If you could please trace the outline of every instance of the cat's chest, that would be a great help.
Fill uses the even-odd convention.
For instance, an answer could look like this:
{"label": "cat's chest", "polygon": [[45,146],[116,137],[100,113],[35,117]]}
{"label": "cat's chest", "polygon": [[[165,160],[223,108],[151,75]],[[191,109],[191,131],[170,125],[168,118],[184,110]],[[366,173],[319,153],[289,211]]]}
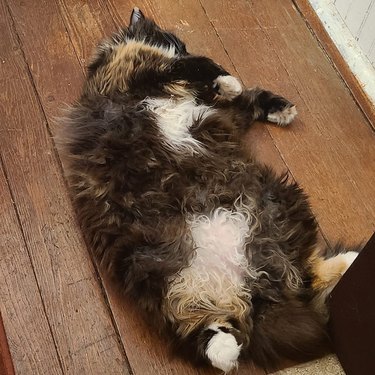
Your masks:
{"label": "cat's chest", "polygon": [[147,98],[143,103],[148,111],[154,115],[160,134],[160,140],[164,146],[166,146],[169,151],[181,154],[193,155],[204,152],[204,148],[203,144],[193,137],[191,132],[191,128],[198,125],[216,111],[212,108],[202,104],[197,104],[193,98],[179,100],[163,98]]}

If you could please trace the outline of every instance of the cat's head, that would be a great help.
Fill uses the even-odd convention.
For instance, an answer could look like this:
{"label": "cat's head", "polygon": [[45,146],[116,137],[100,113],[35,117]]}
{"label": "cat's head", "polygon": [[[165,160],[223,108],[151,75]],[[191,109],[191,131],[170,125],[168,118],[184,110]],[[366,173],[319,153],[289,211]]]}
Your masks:
{"label": "cat's head", "polygon": [[174,34],[159,27],[153,20],[146,18],[138,8],[134,8],[130,18],[129,27],[124,28],[110,38],[99,44],[88,68],[89,82],[91,78],[93,87],[97,87],[99,92],[109,89],[113,86],[117,86],[126,92],[126,81],[143,70],[155,68],[155,71],[164,64],[164,59],[177,59],[188,54],[184,43]]}
{"label": "cat's head", "polygon": [[162,29],[152,20],[146,18],[138,8],[134,8],[131,15],[129,28],[126,31],[127,37],[135,40],[142,41],[147,44],[164,48],[168,50],[174,50],[177,55],[186,55],[187,53],[185,44],[177,36],[170,32]]}

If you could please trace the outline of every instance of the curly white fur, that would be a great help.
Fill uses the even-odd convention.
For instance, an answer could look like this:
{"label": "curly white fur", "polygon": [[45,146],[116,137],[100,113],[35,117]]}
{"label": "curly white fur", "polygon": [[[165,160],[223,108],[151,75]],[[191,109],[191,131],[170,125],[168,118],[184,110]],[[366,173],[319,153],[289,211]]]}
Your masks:
{"label": "curly white fur", "polygon": [[197,325],[208,318],[233,316],[244,320],[249,308],[247,301],[250,301],[250,291],[245,283],[245,278],[257,278],[257,272],[250,267],[245,252],[245,246],[257,224],[253,219],[248,206],[242,205],[242,200],[238,200],[237,209],[232,211],[224,208],[218,208],[209,215],[195,215],[188,222],[196,249],[194,257],[190,266],[183,269],[171,279],[166,300],[166,309],[172,321],[179,322],[178,333],[183,336],[187,334]]}
{"label": "curly white fur", "polygon": [[203,145],[191,135],[190,128],[196,123],[202,121],[216,111],[210,107],[205,105],[197,105],[194,99],[182,100],[177,101],[173,99],[147,98],[144,102],[146,108],[157,116],[157,122],[161,132],[164,137],[164,143],[171,149],[178,152],[193,154],[203,151]]}

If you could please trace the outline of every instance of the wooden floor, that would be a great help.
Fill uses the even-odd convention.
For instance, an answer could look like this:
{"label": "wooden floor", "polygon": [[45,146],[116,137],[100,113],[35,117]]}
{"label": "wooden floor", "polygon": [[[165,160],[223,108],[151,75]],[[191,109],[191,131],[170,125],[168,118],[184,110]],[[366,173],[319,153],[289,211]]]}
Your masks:
{"label": "wooden floor", "polygon": [[[280,171],[288,169],[309,195],[324,238],[330,243],[339,239],[352,243],[369,239],[375,227],[375,145],[373,129],[351,94],[310,31],[297,7],[303,0],[240,0],[230,1],[208,0],[139,0],[135,2],[123,0],[0,0],[0,80],[1,84],[0,127],[1,156],[0,197],[1,216],[0,237],[1,311],[16,374],[138,374],[216,374],[214,370],[196,370],[183,361],[169,357],[166,343],[150,331],[133,307],[133,301],[121,301],[94,267],[77,225],[67,193],[61,165],[52,137],[55,130],[54,120],[64,103],[70,103],[78,96],[85,72],[85,65],[95,44],[102,38],[127,23],[132,7],[137,6],[162,25],[173,30],[185,39],[191,51],[210,56],[240,78],[246,86],[260,85],[286,96],[298,106],[299,116],[290,128],[284,129],[256,124],[245,140],[256,151],[260,158]],[[264,374],[250,364],[241,364],[239,374]]]}

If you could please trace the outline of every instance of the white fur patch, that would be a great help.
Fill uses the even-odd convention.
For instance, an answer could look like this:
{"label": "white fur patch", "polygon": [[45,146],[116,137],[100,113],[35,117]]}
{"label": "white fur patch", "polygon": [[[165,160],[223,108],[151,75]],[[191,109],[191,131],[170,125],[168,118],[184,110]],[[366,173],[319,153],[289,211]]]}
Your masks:
{"label": "white fur patch", "polygon": [[211,362],[213,366],[218,368],[225,372],[229,372],[230,371],[238,366],[238,359],[241,349],[242,345],[238,345],[236,339],[232,334],[223,332],[219,329],[217,324],[212,324],[207,328],[217,332],[210,340],[207,345],[206,351],[206,355]]}
{"label": "white fur patch", "polygon": [[251,214],[247,214],[246,210],[240,211],[231,211],[223,208],[219,208],[209,215],[194,215],[188,223],[190,227],[195,247],[195,255],[190,266],[183,269],[171,279],[170,287],[167,296],[168,302],[173,308],[176,320],[184,319],[191,309],[204,311],[208,314],[212,313],[224,315],[229,314],[240,316],[245,314],[249,306],[244,302],[248,297],[249,291],[244,282],[245,276],[256,279],[256,272],[250,269],[247,259],[244,253],[246,241],[250,235],[249,225],[254,225]]}
{"label": "white fur patch", "polygon": [[176,56],[177,54],[175,48],[175,46],[171,45],[168,47],[166,47],[158,45],[150,45],[153,47],[157,49],[165,56],[169,58],[172,58]]}
{"label": "white fur patch", "polygon": [[249,232],[248,218],[244,213],[230,211],[223,208],[217,208],[210,216],[202,215],[196,216],[190,223],[192,235],[197,248],[196,256],[190,269],[195,269],[199,274],[208,279],[214,284],[218,291],[221,289],[219,284],[223,283],[224,276],[234,285],[241,285],[244,274],[244,270],[248,265],[247,261],[244,255],[244,245]]}
{"label": "white fur patch", "polygon": [[293,107],[288,107],[281,111],[279,111],[268,114],[267,119],[267,120],[271,122],[276,123],[281,126],[283,126],[287,125],[292,122],[292,121],[295,117],[297,115],[297,111],[295,106],[291,106]]}
{"label": "white fur patch", "polygon": [[347,267],[345,271],[346,272],[349,267],[350,267],[357,257],[358,255],[358,253],[353,251],[348,251],[347,253],[343,254],[342,255],[347,265]]}
{"label": "white fur patch", "polygon": [[220,95],[229,100],[233,99],[241,94],[243,90],[240,81],[236,78],[230,75],[225,75],[227,76],[219,76],[213,81],[218,85],[219,89],[218,90]]}
{"label": "white fur patch", "polygon": [[168,291],[165,300],[165,308],[172,322],[179,323],[177,333],[183,337],[187,335],[207,320],[209,325],[214,317],[224,319],[229,316],[244,320],[248,318],[251,289],[249,280],[256,280],[260,273],[250,265],[250,261],[245,253],[247,242],[251,242],[253,236],[259,224],[254,214],[255,202],[246,196],[240,196],[235,203],[232,211],[221,207],[206,215],[196,214],[187,219],[187,223],[190,228],[194,249],[193,257],[189,265],[170,278]]}
{"label": "white fur patch", "polygon": [[146,108],[157,116],[157,120],[160,130],[164,136],[164,141],[166,145],[175,151],[182,152],[186,152],[192,154],[203,151],[203,145],[193,137],[190,132],[191,126],[197,122],[202,121],[216,111],[213,109],[205,105],[197,105],[194,100],[181,100],[157,98],[149,98],[144,101]]}

